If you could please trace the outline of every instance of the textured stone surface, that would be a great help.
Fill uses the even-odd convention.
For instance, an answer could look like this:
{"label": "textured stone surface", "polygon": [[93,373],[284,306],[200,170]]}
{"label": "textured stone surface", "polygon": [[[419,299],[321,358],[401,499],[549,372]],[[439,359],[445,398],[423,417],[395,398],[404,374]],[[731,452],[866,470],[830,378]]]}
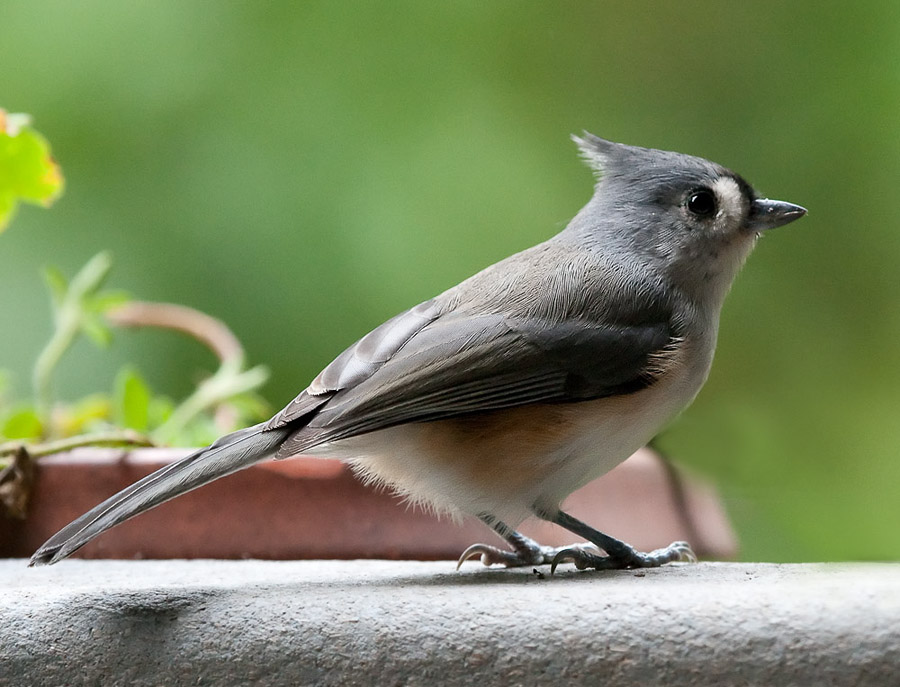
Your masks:
{"label": "textured stone surface", "polygon": [[679,564],[656,570],[594,573],[567,569],[541,578],[529,570],[485,570],[472,563],[457,574],[450,563],[363,561],[67,561],[50,568],[28,569],[22,560],[0,560],[0,685],[205,685],[209,684],[324,685],[605,684],[624,685],[900,685],[900,565],[819,565]]}

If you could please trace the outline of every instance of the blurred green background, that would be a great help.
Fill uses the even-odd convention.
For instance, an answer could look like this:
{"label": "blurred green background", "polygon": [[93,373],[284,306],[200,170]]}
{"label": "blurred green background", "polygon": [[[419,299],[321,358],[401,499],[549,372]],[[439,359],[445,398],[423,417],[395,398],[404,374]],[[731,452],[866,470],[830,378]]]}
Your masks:
{"label": "blurred green background", "polygon": [[[658,442],[669,454],[719,483],[740,534],[745,559],[788,561],[900,558],[900,202],[900,4],[890,0],[863,3],[573,2],[344,3],[6,0],[0,7],[0,107],[29,113],[50,141],[67,178],[67,193],[51,212],[26,206],[0,241],[0,304],[3,326],[0,366],[15,370],[18,393],[28,393],[28,369],[50,330],[49,308],[38,267],[51,261],[70,275],[94,253],[109,247],[117,259],[111,283],[142,298],[183,302],[223,318],[245,342],[251,363],[266,362],[275,374],[263,393],[277,406],[286,402],[347,344],[401,309],[428,298],[495,260],[540,241],[560,229],[590,196],[592,181],[567,136],[584,128],[614,140],[706,156],[738,170],[764,194],[804,204],[810,215],[762,240],[725,305],[716,365],[699,399]],[[159,390],[181,396],[214,360],[194,344],[166,333],[120,334],[111,355],[81,345],[63,367],[58,390],[65,397],[110,388],[117,367],[133,360]]]}

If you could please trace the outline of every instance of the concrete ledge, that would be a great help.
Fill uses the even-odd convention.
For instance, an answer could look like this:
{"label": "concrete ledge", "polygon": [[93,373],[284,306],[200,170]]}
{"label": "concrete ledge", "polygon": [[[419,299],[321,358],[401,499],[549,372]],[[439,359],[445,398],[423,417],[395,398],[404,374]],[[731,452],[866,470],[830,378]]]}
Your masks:
{"label": "concrete ledge", "polygon": [[322,561],[276,562],[246,561],[68,561],[51,568],[27,569],[23,560],[1,560],[0,573],[0,685],[189,685],[229,684],[302,685],[518,685],[522,684],[709,685],[900,685],[900,565],[815,565],[681,564],[651,571],[577,572],[570,568],[541,578],[529,570],[486,570],[471,564],[457,574],[450,562]]}

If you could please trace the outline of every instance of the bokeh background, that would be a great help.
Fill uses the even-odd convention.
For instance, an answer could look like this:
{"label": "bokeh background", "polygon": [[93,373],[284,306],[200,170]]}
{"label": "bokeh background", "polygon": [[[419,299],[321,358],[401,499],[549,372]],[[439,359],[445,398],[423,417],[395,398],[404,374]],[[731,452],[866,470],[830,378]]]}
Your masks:
{"label": "bokeh background", "polygon": [[[0,6],[0,107],[33,114],[36,127],[48,137],[67,178],[67,193],[51,212],[26,206],[0,241],[0,366],[14,371],[17,391],[25,395],[32,358],[50,331],[49,307],[38,269],[51,262],[71,274],[99,249],[112,248],[117,262],[110,283],[142,298],[182,302],[224,318],[244,342],[251,362],[268,364],[274,374],[264,393],[275,407],[286,402],[344,347],[395,312],[430,297],[497,259],[540,241],[562,228],[591,194],[592,178],[567,136],[584,128],[614,140],[707,156],[739,171],[765,194],[806,205],[810,216],[761,240],[725,306],[715,367],[699,399],[658,441],[675,459],[717,482],[739,531],[744,559],[787,561],[900,558],[900,183],[900,4],[893,0],[860,3],[570,2],[349,3],[5,0]],[[142,332],[119,335],[110,354],[79,345],[61,371],[58,392],[64,397],[109,389],[121,363],[135,362],[157,389],[179,397],[213,361],[208,353],[174,335]]]}

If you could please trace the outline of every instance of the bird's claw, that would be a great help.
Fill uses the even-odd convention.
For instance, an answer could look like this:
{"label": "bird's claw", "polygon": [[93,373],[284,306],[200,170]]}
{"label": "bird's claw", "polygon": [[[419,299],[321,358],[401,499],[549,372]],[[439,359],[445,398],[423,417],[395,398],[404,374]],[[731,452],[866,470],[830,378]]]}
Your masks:
{"label": "bird's claw", "polygon": [[662,552],[670,551],[677,556],[666,562],[675,562],[698,563],[698,558],[692,549],[689,543],[685,541],[675,541],[666,548],[652,552],[651,555]]}
{"label": "bird's claw", "polygon": [[577,569],[582,570],[589,568],[600,570],[607,569],[651,568],[678,561],[683,562],[695,563],[698,559],[687,542],[677,541],[664,548],[645,553],[631,549],[628,555],[619,557],[597,555],[582,547],[571,547],[558,551],[551,562],[551,575],[560,563],[572,561]]}
{"label": "bird's claw", "polygon": [[526,544],[516,551],[503,550],[486,544],[475,544],[470,546],[463,552],[458,561],[457,571],[465,561],[480,556],[481,563],[488,567],[492,565],[502,565],[506,567],[517,567],[552,564],[559,559],[561,554],[570,551],[584,551],[600,555],[600,550],[595,546],[589,543],[570,546],[563,549],[538,545],[528,539]]}
{"label": "bird's claw", "polygon": [[464,551],[458,560],[457,571],[465,561],[479,556],[482,564],[487,567],[497,564],[501,564],[507,567],[512,567],[528,565],[529,563],[525,561],[515,552],[504,550],[485,544],[473,544]]}
{"label": "bird's claw", "polygon": [[[551,574],[554,574],[556,569],[559,564],[570,561],[574,563],[575,567],[580,570],[586,569],[589,565],[588,561],[597,560],[607,558],[599,555],[599,548],[588,546],[574,546],[561,549],[556,553],[551,562]],[[598,554],[595,554],[588,550],[590,548],[596,550]]]}
{"label": "bird's claw", "polygon": [[536,565],[550,564],[552,575],[561,563],[572,562],[578,570],[593,569],[597,570],[651,568],[678,561],[692,563],[698,561],[688,542],[676,541],[667,547],[644,553],[624,544],[622,549],[617,551],[617,555],[605,555],[601,549],[592,543],[576,544],[566,547],[557,548],[541,546],[527,538],[521,537],[513,543],[517,550],[506,550],[485,544],[473,544],[462,553],[457,564],[457,570],[468,560],[479,557],[484,566],[501,565],[508,568]]}

